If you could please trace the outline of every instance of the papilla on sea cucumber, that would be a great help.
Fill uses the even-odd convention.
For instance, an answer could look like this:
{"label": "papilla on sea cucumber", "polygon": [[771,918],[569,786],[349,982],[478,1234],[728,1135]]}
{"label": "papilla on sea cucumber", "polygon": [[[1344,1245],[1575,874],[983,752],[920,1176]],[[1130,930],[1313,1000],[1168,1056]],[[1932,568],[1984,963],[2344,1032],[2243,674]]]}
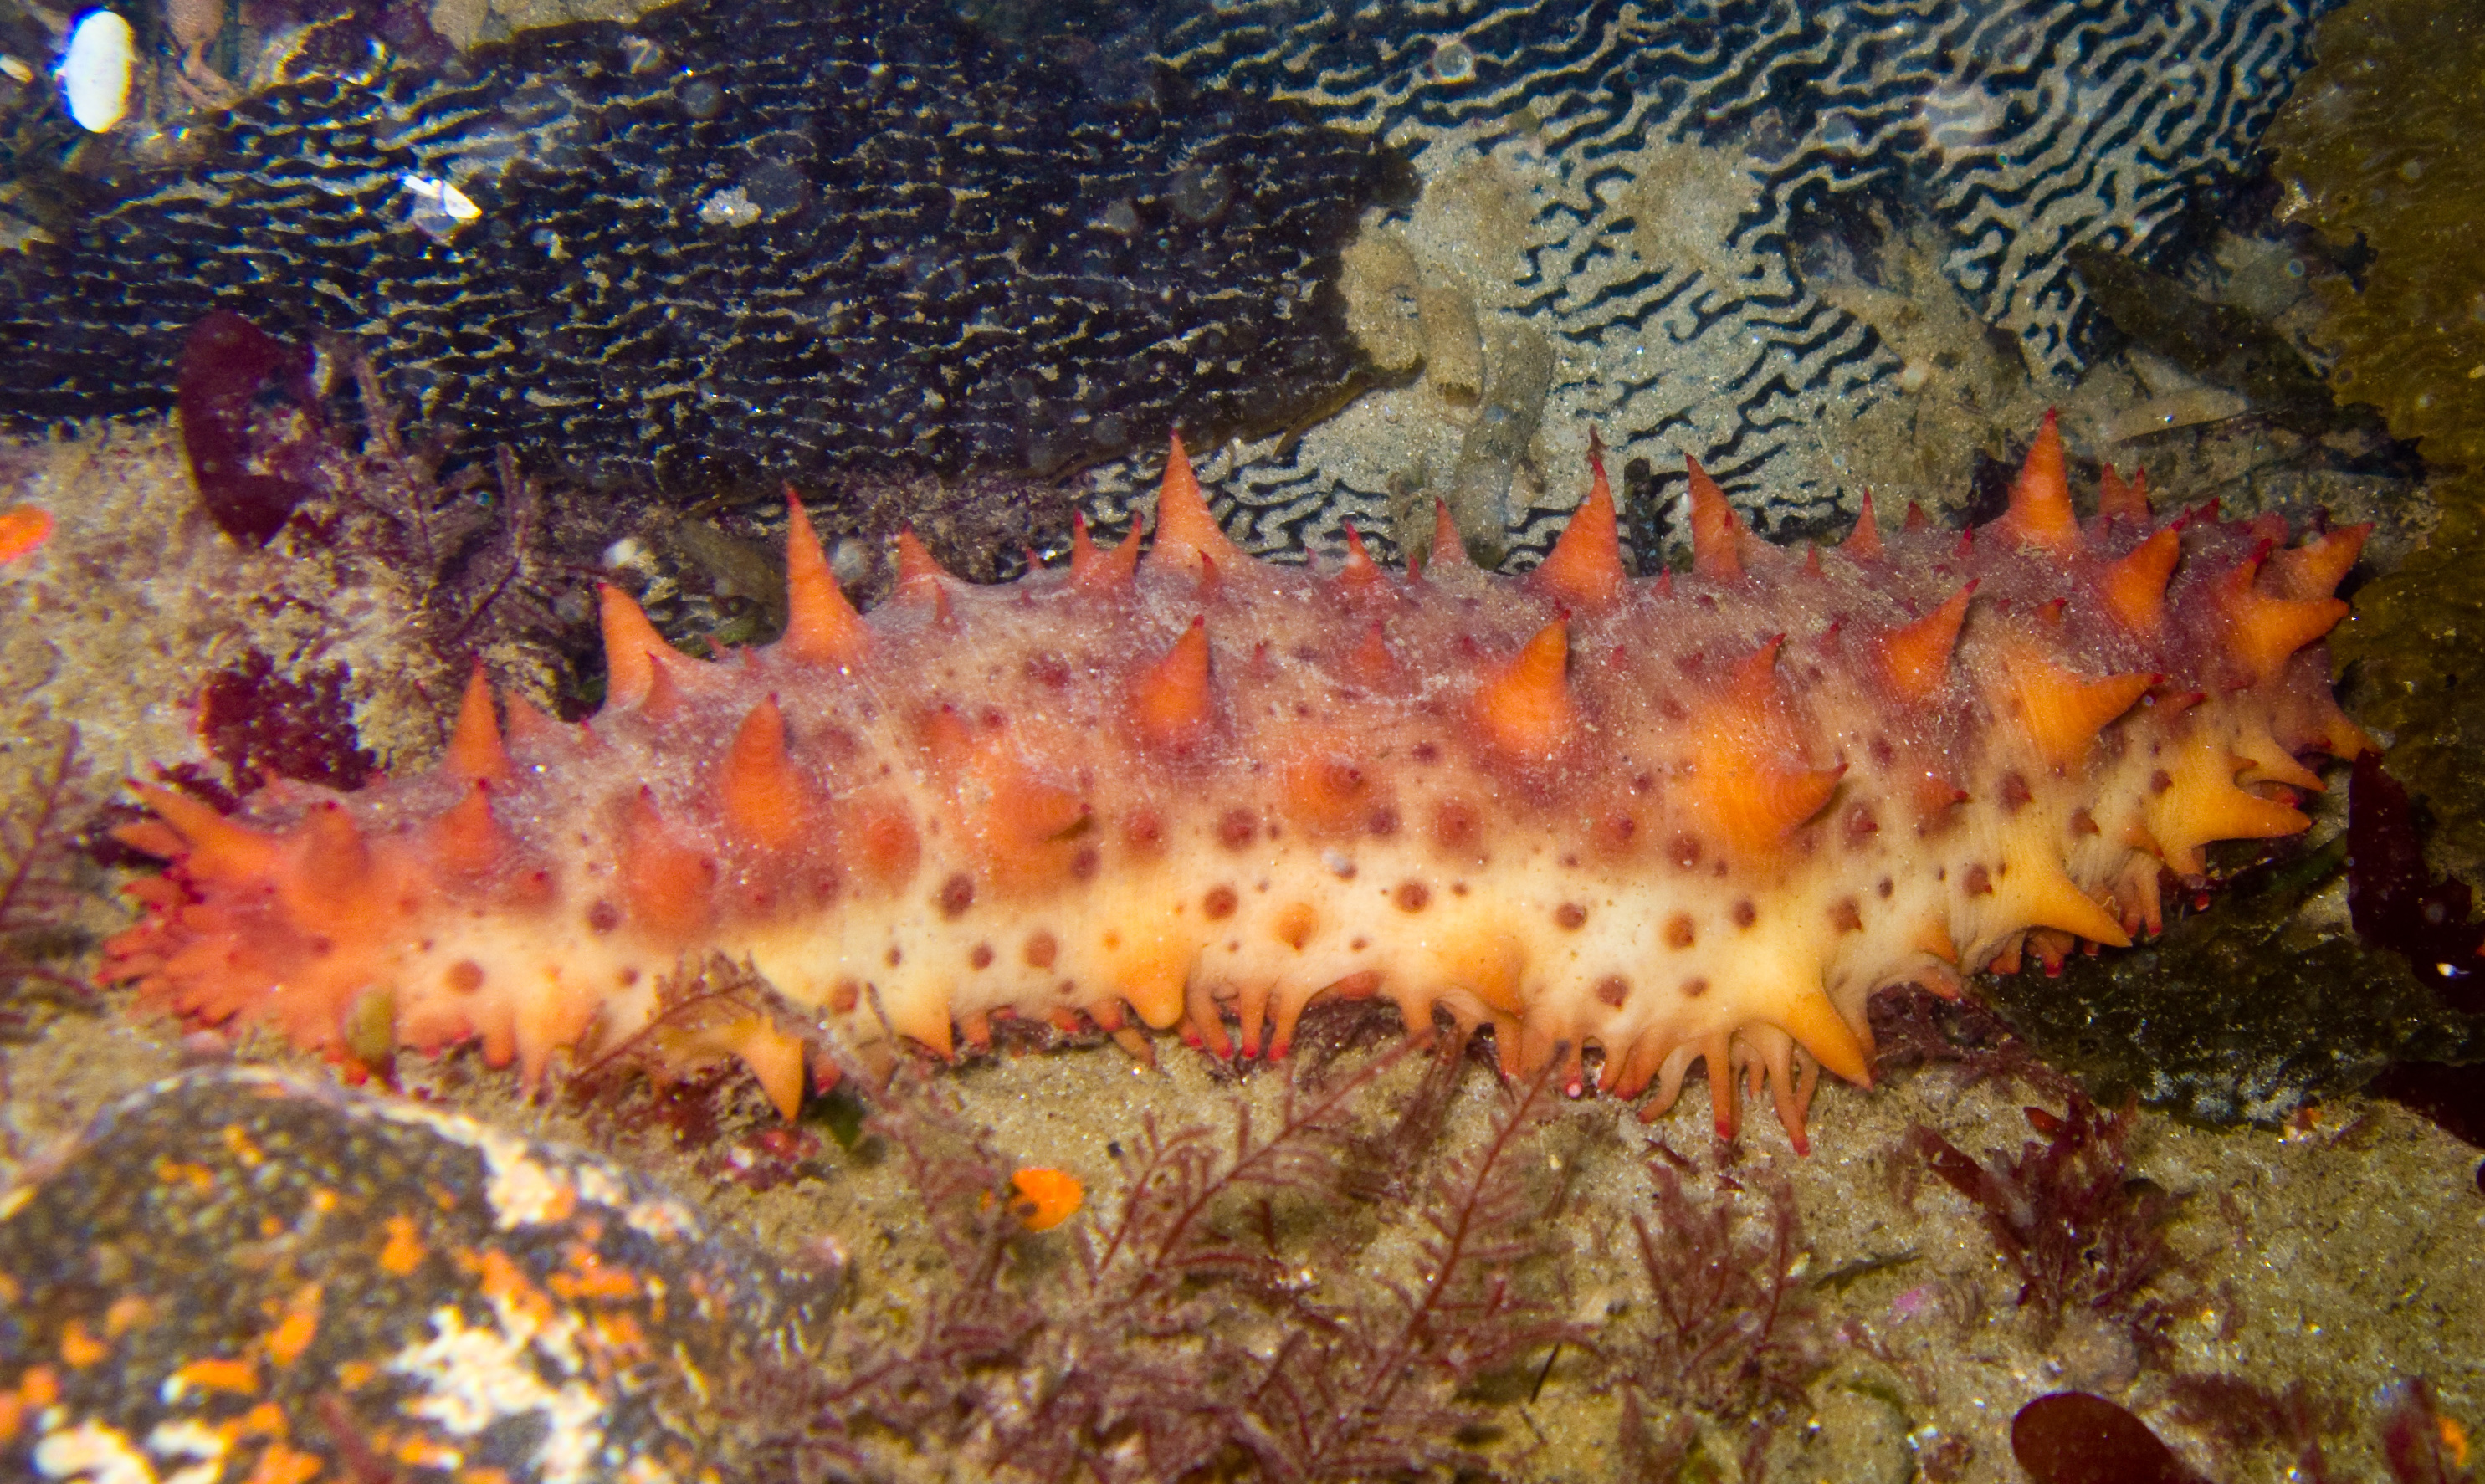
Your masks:
{"label": "papilla on sea cucumber", "polygon": [[2283,520],[2223,521],[2213,504],[2168,521],[2109,470],[2094,518],[2077,520],[2050,416],[1999,520],[1965,532],[1864,518],[1840,547],[1795,553],[1755,538],[1694,463],[1692,571],[1627,579],[1602,468],[1550,559],[1521,578],[1477,571],[1446,524],[1427,562],[1393,575],[1351,542],[1342,566],[1315,573],[1247,560],[1218,527],[1176,442],[1150,543],[1101,551],[1079,531],[1071,566],[994,588],[960,583],[904,537],[896,596],[864,619],[840,596],[796,499],[787,547],[790,622],[778,642],[702,661],[669,648],[624,593],[602,590],[609,697],[588,722],[563,726],[513,698],[502,717],[478,670],[440,763],[351,795],[275,781],[230,818],[164,789],[138,790],[158,814],[123,837],[170,865],[129,887],[146,916],[106,946],[103,974],[198,1024],[264,1024],[343,1061],[393,1044],[431,1051],[470,1040],[535,1082],[557,1055],[587,1056],[646,1027],[665,983],[724,958],[761,975],[802,1018],[751,1013],[663,1043],[674,1068],[738,1055],[789,1115],[831,1056],[987,1045],[998,1015],[1117,1033],[1177,1028],[1215,1056],[1284,1056],[1305,1005],[1325,997],[1387,997],[1411,1030],[1490,1027],[1506,1068],[1545,1066],[1662,1113],[1703,1065],[1721,1134],[1763,1085],[1798,1147],[1818,1070],[1868,1083],[1870,993],[1907,980],[1955,993],[1961,970],[2044,960],[2159,928],[2161,876],[2198,881],[2205,844],[2301,831],[2310,755],[2351,756],[2370,744],[2332,702],[2322,646],[2366,528],[2321,529],[2292,545]]}

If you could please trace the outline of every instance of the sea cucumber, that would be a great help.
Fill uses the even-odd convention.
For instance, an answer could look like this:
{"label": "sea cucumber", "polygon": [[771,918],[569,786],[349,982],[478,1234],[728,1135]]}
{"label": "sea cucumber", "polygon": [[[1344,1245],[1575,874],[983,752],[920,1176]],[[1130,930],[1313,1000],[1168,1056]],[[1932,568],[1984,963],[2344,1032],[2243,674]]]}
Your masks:
{"label": "sea cucumber", "polygon": [[987,1044],[998,1014],[1119,1032],[1177,1027],[1216,1054],[1283,1056],[1308,1002],[1385,995],[1418,1035],[1440,1013],[1493,1032],[1506,1067],[1563,1069],[1662,1112],[1704,1062],[1721,1132],[1733,1131],[1739,1080],[1767,1092],[1798,1147],[1818,1069],[1869,1083],[1868,995],[1903,980],[1954,990],[1959,967],[2010,966],[2158,929],[2160,873],[2199,880],[2204,844],[2304,830],[2297,792],[2322,786],[2298,754],[2353,755],[2369,744],[2332,701],[2320,640],[2347,609],[2333,594],[2367,528],[2325,528],[2289,547],[2282,518],[2223,521],[2214,503],[2161,524],[2139,484],[2107,474],[2094,518],[2076,519],[2049,416],[1999,520],[1965,532],[1863,518],[1843,546],[1795,553],[1756,539],[1693,463],[1694,563],[1684,576],[1626,577],[1603,468],[1548,561],[1516,579],[1470,567],[1446,521],[1427,565],[1394,576],[1351,542],[1342,566],[1315,572],[1249,561],[1215,524],[1177,440],[1164,472],[1152,546],[1100,550],[1079,531],[1070,568],[986,589],[956,581],[902,538],[897,594],[864,620],[837,592],[798,501],[789,499],[789,626],[778,643],[703,661],[669,648],[624,593],[602,590],[609,694],[589,722],[562,726],[514,698],[502,720],[479,670],[439,765],[351,794],[273,782],[231,818],[166,789],[138,790],[157,815],[123,835],[171,865],[131,886],[145,918],[106,945],[104,975],[198,1023],[262,1022],[331,1055],[474,1040],[526,1073],[644,1028],[666,978],[723,958],[754,968],[810,1025],[754,1015],[678,1041],[678,1062],[739,1054],[782,1109],[802,1098],[807,1036],[860,1050]]}

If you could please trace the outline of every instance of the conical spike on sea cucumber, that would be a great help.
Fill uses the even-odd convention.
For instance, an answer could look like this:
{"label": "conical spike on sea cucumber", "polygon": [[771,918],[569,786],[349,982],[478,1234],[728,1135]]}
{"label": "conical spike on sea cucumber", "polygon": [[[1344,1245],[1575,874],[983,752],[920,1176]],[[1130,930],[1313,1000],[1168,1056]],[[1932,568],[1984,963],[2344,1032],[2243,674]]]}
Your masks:
{"label": "conical spike on sea cucumber", "polygon": [[1610,603],[1625,584],[1626,577],[1622,564],[1615,506],[1601,458],[1592,461],[1592,489],[1573,513],[1570,523],[1546,558],[1534,570],[1533,582],[1559,598],[1592,610]]}
{"label": "conical spike on sea cucumber", "polygon": [[637,706],[641,715],[657,721],[668,720],[679,715],[683,702],[682,691],[670,666],[659,661],[651,664],[647,686]]}
{"label": "conical spike on sea cucumber", "polygon": [[2309,538],[2300,547],[2273,551],[2263,570],[2263,582],[2279,597],[2300,601],[2330,598],[2355,564],[2375,526],[2370,523],[2337,527]]}
{"label": "conical spike on sea cucumber", "polygon": [[1215,521],[1179,435],[1170,439],[1168,457],[1160,489],[1154,553],[1155,561],[1191,564],[1203,559],[1239,566],[1246,557]]}
{"label": "conical spike on sea cucumber", "polygon": [[726,749],[716,786],[725,821],[737,834],[766,850],[778,850],[798,840],[814,825],[810,797],[788,755],[783,716],[776,695],[765,696],[746,716]]}
{"label": "conical spike on sea cucumber", "polygon": [[870,631],[835,581],[807,513],[798,496],[788,487],[786,493],[788,519],[786,553],[788,624],[776,649],[796,661],[822,664],[847,664],[858,659],[869,642]]}
{"label": "conical spike on sea cucumber", "polygon": [[2146,496],[2145,474],[2135,470],[2135,481],[2127,484],[2112,465],[2104,466],[2099,494],[2099,514],[2108,520],[2128,519],[2145,523],[2153,518]]}
{"label": "conical spike on sea cucumber", "polygon": [[2157,532],[2110,565],[2099,577],[2099,597],[2106,609],[2126,632],[2144,638],[2156,638],[2163,631],[2166,619],[2166,591],[2181,553],[2181,533],[2170,527]]}
{"label": "conical spike on sea cucumber", "polygon": [[1134,516],[1130,532],[1109,553],[1097,550],[1082,513],[1073,512],[1074,540],[1071,566],[1073,583],[1084,590],[1098,592],[1128,589],[1133,580],[1141,554],[1143,522]]}
{"label": "conical spike on sea cucumber", "polygon": [[1996,891],[1996,908],[2012,928],[2048,928],[2116,947],[2129,947],[2130,939],[2116,917],[2079,888],[2052,857],[2028,854],[2011,858],[2010,869],[2001,875]]}
{"label": "conical spike on sea cucumber", "polygon": [[2089,746],[2104,728],[2128,711],[2163,676],[2146,672],[2134,672],[2089,682],[2055,665],[2024,645],[2007,653],[2004,662],[2022,733],[2034,743],[2042,762],[2057,772],[2066,770],[2085,759]]}
{"label": "conical spike on sea cucumber", "polygon": [[1436,499],[1434,527],[1427,563],[1428,568],[1435,571],[1460,567],[1471,567],[1472,563],[1446,501]]}
{"label": "conical spike on sea cucumber", "polygon": [[1844,553],[1857,560],[1876,560],[1885,556],[1885,545],[1876,525],[1871,493],[1868,488],[1861,497],[1857,521],[1853,530],[1840,548]]}
{"label": "conical spike on sea cucumber", "polygon": [[1777,664],[1787,637],[1781,633],[1764,639],[1759,649],[1736,664],[1726,682],[1725,695],[1733,706],[1755,715],[1767,706],[1778,690]]}
{"label": "conical spike on sea cucumber", "polygon": [[1485,680],[1476,696],[1475,715],[1479,730],[1492,749],[1512,760],[1542,763],[1552,757],[1571,735],[1577,718],[1567,677],[1568,627],[1558,620],[1540,629],[1514,658]]}
{"label": "conical spike on sea cucumber", "polygon": [[945,594],[945,588],[958,580],[941,566],[909,526],[899,530],[893,542],[895,574],[894,593],[901,600],[937,601]]}
{"label": "conical spike on sea cucumber", "polygon": [[485,876],[502,864],[511,841],[491,813],[488,785],[478,779],[456,804],[433,822],[428,832],[428,855],[445,875],[473,878]]}
{"label": "conical spike on sea cucumber", "polygon": [[1344,527],[1347,551],[1344,563],[1335,580],[1342,588],[1352,593],[1368,593],[1385,585],[1385,578],[1371,557],[1356,528],[1350,521]]}
{"label": "conical spike on sea cucumber", "polygon": [[158,818],[179,834],[187,852],[182,863],[189,876],[207,880],[239,881],[266,876],[277,867],[282,851],[276,838],[228,819],[207,804],[171,790],[134,782],[130,789]]}
{"label": "conical spike on sea cucumber", "polygon": [[653,627],[637,602],[615,584],[602,583],[597,588],[602,634],[607,667],[606,707],[636,707],[645,699],[659,664],[677,655]]}
{"label": "conical spike on sea cucumber", "polygon": [[1695,458],[1686,457],[1691,511],[1694,572],[1701,577],[1719,581],[1739,580],[1745,573],[1742,545],[1747,532],[1720,488]]}
{"label": "conical spike on sea cucumber", "polygon": [[2055,411],[2049,409],[2009,494],[2008,508],[1993,525],[2019,544],[2064,553],[2079,549],[2083,538],[2070,501],[2063,450]]}
{"label": "conical spike on sea cucumber", "polygon": [[1938,693],[1948,682],[1951,660],[1979,581],[1971,580],[1931,613],[1885,634],[1879,643],[1883,670],[1893,688],[1908,701],[1925,702]]}
{"label": "conical spike on sea cucumber", "polygon": [[2220,578],[2213,595],[2226,621],[2226,652],[2245,672],[2244,685],[2258,685],[2274,677],[2294,653],[2319,639],[2348,614],[2349,605],[2335,598],[2293,600],[2262,593],[2255,584],[2258,562],[2246,562]]}
{"label": "conical spike on sea cucumber", "polygon": [[495,714],[491,686],[482,664],[478,661],[470,675],[443,764],[451,775],[470,780],[507,781],[511,767]]}
{"label": "conical spike on sea cucumber", "polygon": [[1196,618],[1165,654],[1140,671],[1131,691],[1132,718],[1141,738],[1152,745],[1169,748],[1184,747],[1203,736],[1212,719],[1211,653],[1203,615]]}
{"label": "conical spike on sea cucumber", "polygon": [[659,812],[651,790],[642,787],[630,803],[619,869],[620,885],[631,922],[647,934],[675,944],[687,942],[708,927],[713,912],[714,863],[675,838]]}

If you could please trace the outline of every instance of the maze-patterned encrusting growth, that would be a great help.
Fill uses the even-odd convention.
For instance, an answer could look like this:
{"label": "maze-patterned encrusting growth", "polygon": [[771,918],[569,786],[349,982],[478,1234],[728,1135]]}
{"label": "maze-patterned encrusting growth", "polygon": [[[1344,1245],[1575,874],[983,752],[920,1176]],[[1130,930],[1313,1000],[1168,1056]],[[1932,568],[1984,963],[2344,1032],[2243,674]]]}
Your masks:
{"label": "maze-patterned encrusting growth", "polygon": [[[1875,213],[1901,234],[1925,222],[1943,242],[1942,269],[1975,312],[2011,337],[2039,375],[2080,368],[2085,296],[2065,254],[2083,243],[2143,256],[2194,201],[2250,169],[2254,143],[2306,65],[2316,5],[2281,0],[2009,0],[1997,4],[1905,4],[1467,0],[1342,17],[1283,0],[1201,4],[1161,43],[1163,56],[1200,84],[1297,101],[1332,122],[1369,130],[1409,154],[1431,204],[1389,218],[1461,235],[1453,272],[1491,335],[1523,324],[1553,341],[1563,364],[1543,418],[1571,447],[1594,423],[1618,454],[1670,471],[1680,449],[1696,451],[1765,527],[1823,528],[1861,490],[1840,425],[1894,388],[1902,364],[1879,334],[1816,291]],[[1231,527],[1253,552],[1336,551],[1341,521],[1386,529],[1391,489],[1411,461],[1379,426],[1349,418],[1297,442],[1254,447],[1223,481],[1242,511]],[[1541,509],[1514,511],[1514,547],[1542,553],[1559,532],[1570,491],[1548,478]]]}
{"label": "maze-patterned encrusting growth", "polygon": [[2206,843],[2300,831],[2297,791],[2321,787],[2298,756],[2366,745],[2332,702],[2321,647],[2364,529],[2323,530],[2291,547],[2280,520],[2154,519],[2143,488],[2109,479],[2094,519],[2075,520],[2050,419],[2001,519],[1970,532],[1863,521],[1843,547],[1798,554],[1755,539],[1693,465],[1697,565],[1685,578],[1626,579],[1602,468],[1561,545],[1523,579],[1476,571],[1449,533],[1418,574],[1387,574],[1353,545],[1342,568],[1317,573],[1252,562],[1215,526],[1178,444],[1165,472],[1151,551],[1079,544],[1070,569],[970,589],[904,542],[897,596],[865,621],[840,596],[797,504],[788,553],[790,627],[777,644],[703,662],[668,648],[624,594],[603,593],[609,700],[589,722],[565,727],[514,701],[502,720],[478,672],[442,763],[350,796],[280,782],[230,818],[173,791],[141,789],[158,816],[123,836],[171,865],[131,888],[147,916],[106,947],[106,976],[200,1023],[269,1023],[302,1045],[365,1058],[470,1040],[536,1078],[556,1054],[612,1044],[655,1025],[667,981],[722,957],[752,966],[809,1025],[762,1012],[657,1031],[648,1043],[677,1066],[738,1054],[789,1113],[805,1091],[807,1037],[856,1049],[989,1043],[997,1015],[1100,1027],[1143,1049],[1137,1027],[1176,1028],[1219,1055],[1284,1055],[1303,1008],[1322,997],[1388,997],[1418,1034],[1439,1013],[1492,1030],[1509,1067],[1549,1063],[1662,1111],[1704,1063],[1720,1128],[1734,1126],[1738,1071],[1767,1090],[1798,1145],[1817,1069],[1869,1079],[1868,995],[1901,980],[1953,987],[1959,968],[2044,960],[2157,927],[2161,874],[2198,880]]}
{"label": "maze-patterned encrusting growth", "polygon": [[165,407],[183,333],[218,308],[297,338],[317,328],[354,336],[420,417],[475,449],[507,442],[538,465],[701,495],[845,471],[1051,470],[1155,445],[1181,413],[1196,430],[1277,427],[1332,397],[1356,365],[1331,280],[1338,244],[1397,168],[1371,141],[1244,95],[1196,97],[1146,66],[1104,57],[1074,65],[993,43],[938,3],[874,0],[825,13],[804,0],[682,0],[639,21],[533,32],[436,72],[405,67],[278,86],[240,104],[205,164],[173,170],[0,268],[0,418],[17,425]]}

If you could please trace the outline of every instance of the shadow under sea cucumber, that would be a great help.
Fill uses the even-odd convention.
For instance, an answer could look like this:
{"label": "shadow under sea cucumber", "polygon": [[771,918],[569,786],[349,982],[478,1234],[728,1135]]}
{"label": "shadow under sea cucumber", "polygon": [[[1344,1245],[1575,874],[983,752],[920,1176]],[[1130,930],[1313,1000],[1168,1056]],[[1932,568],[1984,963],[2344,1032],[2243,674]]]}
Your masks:
{"label": "shadow under sea cucumber", "polygon": [[[1954,992],[1961,968],[2010,967],[2158,930],[2161,876],[2201,881],[2205,844],[2299,832],[2298,792],[2322,787],[2299,755],[2353,756],[2369,744],[2332,701],[2322,647],[2365,528],[2320,529],[2294,546],[2281,519],[2224,522],[2210,506],[2160,522],[2141,486],[2109,478],[2094,518],[2076,519],[2050,418],[1998,521],[1959,533],[1910,519],[1799,556],[1755,538],[1693,463],[1695,568],[1644,582],[1625,577],[1603,469],[1552,556],[1521,579],[1478,572],[1446,527],[1428,563],[1398,578],[1352,546],[1342,569],[1315,573],[1249,561],[1215,525],[1178,441],[1166,468],[1149,553],[1079,540],[1069,570],[975,589],[902,540],[896,597],[863,619],[841,597],[797,503],[788,551],[790,624],[778,643],[704,662],[669,648],[625,594],[603,589],[608,702],[587,723],[563,727],[513,698],[504,721],[478,670],[441,764],[350,795],[280,781],[230,818],[171,791],[140,790],[158,815],[122,837],[171,865],[130,888],[147,916],[107,946],[104,975],[200,1024],[270,1024],[301,1046],[362,1062],[472,1040],[537,1079],[553,1057],[631,1041],[675,1071],[738,1055],[787,1113],[838,1053],[989,1045],[997,1016],[1104,1029],[1144,1053],[1140,1027],[1175,1029],[1217,1055],[1284,1056],[1302,1010],[1321,998],[1389,998],[1419,1036],[1441,1014],[1493,1032],[1505,1068],[1586,1079],[1662,1113],[1704,1063],[1721,1133],[1734,1128],[1737,1079],[1768,1093],[1798,1147],[1818,1070],[1869,1081],[1868,996],[1900,981]],[[686,993],[720,959],[767,981],[773,1001]]]}

